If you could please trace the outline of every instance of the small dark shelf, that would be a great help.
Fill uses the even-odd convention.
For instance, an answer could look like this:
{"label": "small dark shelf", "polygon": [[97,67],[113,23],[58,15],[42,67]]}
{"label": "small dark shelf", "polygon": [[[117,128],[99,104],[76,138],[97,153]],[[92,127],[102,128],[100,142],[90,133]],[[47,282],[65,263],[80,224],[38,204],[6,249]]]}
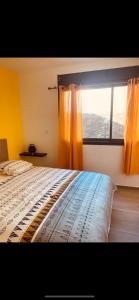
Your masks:
{"label": "small dark shelf", "polygon": [[24,152],[19,154],[21,156],[26,156],[39,157],[43,157],[47,155],[47,153],[37,153],[39,152],[33,153],[28,152]]}

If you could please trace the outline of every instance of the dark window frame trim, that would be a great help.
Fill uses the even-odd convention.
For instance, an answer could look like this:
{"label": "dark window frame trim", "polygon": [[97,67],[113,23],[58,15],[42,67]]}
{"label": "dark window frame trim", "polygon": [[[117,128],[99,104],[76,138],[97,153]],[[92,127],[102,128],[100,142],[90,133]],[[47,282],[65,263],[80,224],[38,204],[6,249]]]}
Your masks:
{"label": "dark window frame trim", "polygon": [[132,66],[120,68],[116,68],[100,70],[84,72],[59,75],[57,77],[58,82],[58,86],[61,85],[67,85],[72,84],[83,85],[83,86],[87,85],[110,84],[110,86],[113,82],[113,84],[122,82],[126,82],[131,78],[135,77],[139,77],[139,65],[135,65],[137,66]]}
{"label": "dark window frame trim", "polygon": [[105,139],[89,138],[83,138],[83,144],[86,145],[116,145],[114,146],[118,145],[116,146],[124,145],[124,139]]}

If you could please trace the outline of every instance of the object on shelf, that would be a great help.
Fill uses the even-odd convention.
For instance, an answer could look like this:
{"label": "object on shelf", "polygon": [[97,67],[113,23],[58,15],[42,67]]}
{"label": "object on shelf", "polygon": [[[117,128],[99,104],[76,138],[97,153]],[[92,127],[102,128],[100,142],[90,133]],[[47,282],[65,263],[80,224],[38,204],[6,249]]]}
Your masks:
{"label": "object on shelf", "polygon": [[35,145],[34,144],[30,144],[28,148],[28,152],[32,154],[36,153],[37,150]]}

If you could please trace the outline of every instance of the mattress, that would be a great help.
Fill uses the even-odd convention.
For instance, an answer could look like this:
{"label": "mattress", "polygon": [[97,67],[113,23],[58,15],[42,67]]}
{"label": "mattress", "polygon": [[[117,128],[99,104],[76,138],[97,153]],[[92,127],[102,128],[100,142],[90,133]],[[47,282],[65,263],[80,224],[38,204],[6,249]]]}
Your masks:
{"label": "mattress", "polygon": [[39,167],[32,167],[31,169],[17,176],[4,176],[0,175],[0,242],[57,242],[107,242],[110,225],[112,204],[113,195],[115,187],[110,177],[104,174],[92,172],[78,171],[53,168]]}

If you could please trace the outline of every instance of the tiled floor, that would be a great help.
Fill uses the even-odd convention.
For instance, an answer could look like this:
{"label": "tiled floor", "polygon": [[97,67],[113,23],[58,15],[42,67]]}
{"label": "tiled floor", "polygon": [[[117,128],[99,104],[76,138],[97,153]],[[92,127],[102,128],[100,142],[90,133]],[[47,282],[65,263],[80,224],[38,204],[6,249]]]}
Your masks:
{"label": "tiled floor", "polygon": [[109,242],[139,242],[139,188],[118,187],[118,189],[115,193],[114,197],[111,222],[111,227],[109,235]]}

